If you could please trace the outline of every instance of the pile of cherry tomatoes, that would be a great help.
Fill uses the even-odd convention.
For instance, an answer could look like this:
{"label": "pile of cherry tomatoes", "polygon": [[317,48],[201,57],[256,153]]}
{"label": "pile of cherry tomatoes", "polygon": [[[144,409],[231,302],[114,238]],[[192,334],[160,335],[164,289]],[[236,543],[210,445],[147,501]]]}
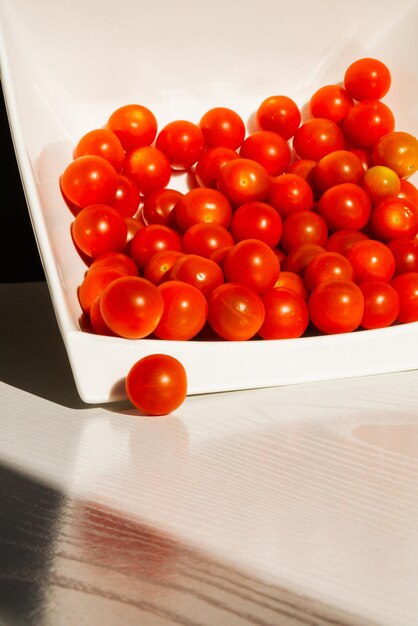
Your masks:
{"label": "pile of cherry tomatoes", "polygon": [[[303,122],[297,104],[286,95],[271,96],[261,102],[256,113],[258,131],[247,133],[245,123],[237,112],[222,106],[205,112],[198,123],[176,119],[158,130],[156,117],[145,105],[129,104],[114,111],[104,127],[86,133],[74,148],[74,158],[62,174],[60,182],[63,195],[75,217],[71,231],[75,246],[88,267],[77,296],[91,332],[134,339],[150,336],[170,340],[210,339],[233,340],[298,338],[307,333],[341,333],[418,321],[418,190],[408,179],[418,168],[418,140],[408,132],[395,131],[394,114],[382,100],[391,86],[391,73],[383,62],[369,58],[356,60],[346,70],[342,84],[321,86],[309,99],[310,118]],[[170,187],[170,180],[183,171],[190,188],[185,194]]]}

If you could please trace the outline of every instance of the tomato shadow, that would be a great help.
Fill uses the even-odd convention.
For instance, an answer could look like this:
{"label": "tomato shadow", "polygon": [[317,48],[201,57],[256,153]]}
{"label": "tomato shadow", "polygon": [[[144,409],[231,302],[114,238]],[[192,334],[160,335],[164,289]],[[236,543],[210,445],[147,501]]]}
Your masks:
{"label": "tomato shadow", "polygon": [[7,384],[55,403],[69,408],[80,409],[86,406],[78,395],[65,348],[56,320],[46,282],[34,282],[30,283],[0,284],[0,343],[2,347],[0,359],[0,379]]}

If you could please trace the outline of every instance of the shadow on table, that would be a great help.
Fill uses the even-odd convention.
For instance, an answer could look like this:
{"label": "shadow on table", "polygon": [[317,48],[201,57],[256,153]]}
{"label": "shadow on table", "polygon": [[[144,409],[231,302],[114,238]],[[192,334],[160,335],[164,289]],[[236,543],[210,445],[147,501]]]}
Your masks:
{"label": "shadow on table", "polygon": [[6,284],[0,285],[0,378],[3,382],[58,404],[77,409],[85,407],[77,392],[67,355],[57,324],[46,283],[42,282]]}

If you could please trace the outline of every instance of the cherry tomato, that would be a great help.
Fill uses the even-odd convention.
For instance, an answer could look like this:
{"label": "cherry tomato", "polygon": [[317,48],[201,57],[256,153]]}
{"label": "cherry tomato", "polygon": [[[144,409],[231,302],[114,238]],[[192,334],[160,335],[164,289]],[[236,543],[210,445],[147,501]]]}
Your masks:
{"label": "cherry tomato", "polygon": [[228,108],[222,107],[216,107],[206,112],[202,117],[199,123],[206,145],[210,147],[225,147],[234,150],[240,147],[245,137],[245,126],[241,117],[234,111]]}
{"label": "cherry tomato", "polygon": [[282,288],[273,288],[262,295],[262,299],[265,310],[265,315],[263,323],[257,334],[264,339],[288,339],[301,337],[307,328],[309,321],[308,307],[304,298],[293,291]]}
{"label": "cherry tomato", "polygon": [[252,290],[244,285],[230,282],[219,286],[211,293],[208,299],[209,310],[208,311],[208,321],[211,327],[218,335],[224,339],[232,341],[244,341],[249,339],[256,335],[260,328],[263,322],[265,313],[263,303],[260,296]]}
{"label": "cherry tomato", "polygon": [[308,303],[310,319],[317,329],[327,334],[335,334],[351,332],[358,328],[362,320],[364,308],[364,300],[363,295],[359,287],[353,282],[349,280],[339,279],[322,282],[312,291]]}
{"label": "cherry tomato", "polygon": [[276,176],[283,173],[289,165],[291,156],[290,149],[286,140],[282,138],[279,134],[269,131],[259,131],[253,133],[246,138],[242,144],[240,151],[241,158],[251,159],[261,164],[270,176]]}
{"label": "cherry tomato", "polygon": [[184,232],[193,225],[199,223],[218,224],[226,228],[229,226],[232,215],[232,208],[230,203],[224,195],[215,189],[203,188],[197,188],[189,191],[179,200],[175,207],[175,219],[180,229]]}
{"label": "cherry tomato", "polygon": [[331,187],[344,183],[349,183],[358,184],[364,175],[364,169],[361,160],[352,152],[345,150],[337,150],[321,158],[314,171],[314,179],[316,184],[320,191],[325,191]]}
{"label": "cherry tomato", "polygon": [[282,234],[280,243],[285,252],[289,252],[293,249],[298,247],[303,244],[310,243],[317,244],[323,247],[328,237],[328,228],[323,218],[318,214],[311,211],[297,211],[288,215],[284,221]]}
{"label": "cherry tomato", "polygon": [[196,165],[195,173],[198,184],[203,187],[217,188],[217,179],[220,171],[223,166],[230,161],[239,158],[238,154],[232,149],[220,146],[220,147],[209,148],[205,150]]}
{"label": "cherry tomato", "polygon": [[380,137],[373,147],[372,155],[375,165],[383,165],[390,168],[397,173],[400,178],[406,178],[415,173],[418,169],[418,140],[411,134],[404,132],[392,132],[388,131],[384,136]]}
{"label": "cherry tomato", "polygon": [[127,275],[138,275],[138,269],[132,258],[121,252],[108,252],[96,257],[89,269],[89,273],[100,267],[110,267],[118,270]]}
{"label": "cherry tomato", "polygon": [[379,100],[385,96],[389,89],[391,84],[391,76],[389,70],[385,64],[379,60],[372,58],[363,58],[355,61],[347,68],[344,78],[344,87],[353,99],[360,101],[367,99],[374,99]]}
{"label": "cherry tomato", "polygon": [[346,117],[343,123],[343,131],[347,138],[354,146],[366,149],[371,149],[382,136],[393,131],[395,123],[394,117],[388,106],[378,100],[363,100],[351,108]]}
{"label": "cherry tomato", "polygon": [[341,254],[334,252],[324,252],[313,257],[305,268],[304,275],[304,280],[306,288],[310,293],[319,284],[328,280],[342,279],[347,280],[352,280],[354,275],[354,271],[352,266],[348,259]]}
{"label": "cherry tomato", "polygon": [[171,179],[171,170],[169,161],[162,151],[152,146],[146,146],[136,149],[127,156],[125,166],[125,170],[128,176],[131,177],[138,187],[141,194],[148,195],[165,187]]}
{"label": "cherry tomato", "polygon": [[107,160],[100,156],[90,155],[86,155],[73,160],[65,169],[60,180],[61,189],[66,199],[79,210],[93,204],[110,204],[114,199],[117,188],[117,174],[114,168]]}
{"label": "cherry tomato", "polygon": [[365,172],[361,184],[363,188],[367,193],[373,205],[374,204],[387,197],[396,196],[399,194],[401,186],[399,177],[394,171],[387,167],[378,165],[370,168]]}
{"label": "cherry tomato", "polygon": [[224,277],[223,272],[219,265],[213,260],[198,255],[190,254],[188,255],[183,255],[174,265],[171,271],[171,279],[177,281],[182,281],[192,285],[201,291],[206,298],[215,288],[224,283]]}
{"label": "cherry tomato", "polygon": [[289,271],[281,271],[278,279],[274,287],[276,289],[286,289],[291,291],[299,295],[306,301],[308,297],[308,293],[305,286],[304,282],[301,276],[295,272]]}
{"label": "cherry tomato", "polygon": [[261,130],[270,131],[274,132],[280,135],[286,140],[290,139],[295,133],[300,124],[301,118],[301,114],[297,105],[291,98],[281,95],[271,96],[263,101],[256,112],[256,117],[258,125]]}
{"label": "cherry tomato", "polygon": [[359,286],[363,294],[364,300],[364,310],[362,320],[360,326],[365,329],[371,329],[387,327],[394,323],[398,315],[400,306],[400,299],[398,294],[394,288],[388,283],[379,281],[362,282]]}
{"label": "cherry tomato", "polygon": [[406,199],[413,203],[418,208],[418,189],[414,184],[407,180],[401,178],[400,183],[401,187],[399,192],[398,197]]}
{"label": "cherry tomato", "polygon": [[177,224],[173,210],[178,201],[183,197],[182,193],[173,189],[160,189],[150,194],[145,198],[142,213],[143,217],[147,224],[161,224],[172,228],[176,228]]}
{"label": "cherry tomato", "polygon": [[342,122],[351,108],[354,104],[353,100],[347,91],[338,85],[327,85],[318,89],[312,96],[309,102],[309,108],[311,116],[315,118],[323,118],[328,119],[338,124]]}
{"label": "cherry tomato", "polygon": [[263,293],[274,287],[280,273],[280,264],[278,258],[269,246],[260,240],[254,239],[247,239],[236,244],[230,251],[225,259],[224,268],[225,277],[230,282],[236,282],[244,285],[250,288],[257,293]]}
{"label": "cherry tomato", "polygon": [[396,275],[408,272],[418,272],[418,239],[393,240],[386,244],[394,256],[395,260],[395,275]]}
{"label": "cherry tomato", "polygon": [[232,236],[228,230],[217,224],[212,224],[200,223],[192,226],[183,234],[182,243],[183,252],[190,254],[196,254],[210,259],[213,252],[218,249],[226,246],[230,246],[234,244]]}
{"label": "cherry tomato", "polygon": [[358,148],[347,146],[347,149],[358,157],[362,163],[364,171],[365,171],[374,164],[372,158],[370,151],[362,148]]}
{"label": "cherry tomato", "polygon": [[310,210],[313,206],[313,194],[310,185],[300,175],[287,173],[277,177],[272,180],[267,198],[267,202],[273,206],[278,212],[283,220],[291,213],[295,211],[302,211]]}
{"label": "cherry tomato", "polygon": [[376,237],[384,241],[388,241],[396,239],[410,239],[415,237],[418,232],[418,208],[411,202],[405,199],[394,197],[390,197],[382,200],[374,207],[371,218],[371,227]]}
{"label": "cherry tomato", "polygon": [[117,336],[109,328],[106,324],[101,313],[100,309],[100,305],[101,293],[93,301],[90,308],[89,314],[91,326],[94,333],[98,335],[111,336]]}
{"label": "cherry tomato", "polygon": [[391,284],[398,294],[400,299],[400,306],[397,321],[401,323],[406,323],[418,321],[418,272],[406,272],[395,277]]}
{"label": "cherry tomato", "polygon": [[164,300],[164,309],[162,315],[158,324],[154,331],[154,335],[160,339],[186,341],[197,335],[204,325],[206,321],[208,307],[206,299],[200,290],[190,284],[174,280],[170,280],[160,284],[158,288]]}
{"label": "cherry tomato", "polygon": [[141,216],[137,215],[136,217],[129,217],[125,218],[125,222],[127,226],[127,237],[125,246],[123,250],[124,254],[130,255],[130,250],[131,242],[136,233],[145,226]]}
{"label": "cherry tomato", "polygon": [[88,256],[94,258],[107,252],[118,251],[122,251],[125,245],[127,236],[127,228],[125,220],[115,209],[103,204],[95,204],[86,207],[77,215],[72,225],[72,235],[75,243],[82,252]]}
{"label": "cherry tomato", "polygon": [[293,146],[299,158],[318,161],[327,154],[336,150],[340,150],[344,149],[344,136],[339,126],[333,121],[323,118],[313,118],[303,123],[296,132],[293,139]]}
{"label": "cherry tomato", "polygon": [[360,186],[350,183],[343,183],[334,186],[325,191],[321,197],[318,204],[318,212],[327,224],[330,230],[335,231],[342,229],[360,230],[365,227],[369,220],[371,213],[371,202],[366,192]]}
{"label": "cherry tomato", "polygon": [[314,174],[317,162],[309,159],[295,159],[287,168],[286,173],[290,173],[298,175],[305,179],[311,187],[315,186],[315,179]]}
{"label": "cherry tomato", "polygon": [[233,247],[233,245],[226,245],[228,246],[224,246],[217,249],[210,255],[210,259],[214,261],[221,269],[223,271],[225,260],[229,252]]}
{"label": "cherry tomato", "polygon": [[368,239],[368,236],[364,232],[356,230],[347,229],[343,229],[333,233],[324,244],[324,248],[328,251],[333,252],[337,252],[345,256],[351,246],[360,241]]}
{"label": "cherry tomato", "polygon": [[302,274],[309,261],[317,255],[326,251],[321,245],[310,243],[306,244],[302,244],[296,248],[293,249],[287,256],[283,263],[283,267],[286,271],[290,271],[298,274]]}
{"label": "cherry tomato", "polygon": [[76,158],[87,155],[95,155],[103,157],[114,167],[117,172],[120,172],[123,166],[125,158],[125,152],[119,139],[113,132],[106,128],[102,128],[90,131],[81,137],[74,150],[73,156]]}
{"label": "cherry tomato", "polygon": [[199,127],[191,122],[184,120],[177,120],[167,124],[158,134],[155,146],[165,154],[173,169],[187,170],[199,160],[204,148],[204,138],[202,132]]}
{"label": "cherry tomato", "polygon": [[178,360],[171,356],[163,354],[154,354],[142,358],[133,365],[127,374],[125,386],[127,395],[132,404],[143,413],[154,416],[166,415],[176,410],[185,400],[187,393],[187,374],[182,364]]}
{"label": "cherry tomato", "polygon": [[170,250],[181,251],[181,240],[179,234],[169,227],[159,224],[150,224],[139,230],[134,236],[131,242],[130,251],[132,257],[139,268],[143,268],[153,255],[164,250]]}
{"label": "cherry tomato", "polygon": [[222,167],[219,173],[217,183],[219,191],[224,194],[233,205],[237,206],[246,202],[257,201],[262,201],[266,198],[270,184],[270,178],[264,167],[255,161],[250,159],[239,158],[235,160],[231,160]]}
{"label": "cherry tomato", "polygon": [[160,320],[163,312],[164,304],[163,298],[157,287],[150,282],[143,278],[127,276],[113,281],[103,290],[100,301],[100,310],[105,323],[118,336],[131,339],[139,339],[147,336],[154,331]]}
{"label": "cherry tomato", "polygon": [[93,302],[111,282],[127,274],[123,270],[107,266],[103,266],[92,271],[88,271],[81,284],[78,291],[78,298],[82,309],[88,316]]}
{"label": "cherry tomato", "polygon": [[387,246],[380,242],[371,239],[358,242],[350,247],[346,255],[354,270],[354,279],[356,283],[360,283],[373,280],[377,280],[385,282],[390,282],[394,274],[395,268],[395,260],[393,255]]}
{"label": "cherry tomato", "polygon": [[162,251],[155,253],[147,262],[144,267],[143,276],[145,278],[154,284],[158,285],[166,280],[171,279],[171,270],[177,261],[183,256],[184,256],[182,252],[177,250],[162,250]]}
{"label": "cherry tomato", "polygon": [[127,151],[131,151],[137,148],[151,145],[155,138],[157,131],[157,122],[153,113],[147,108],[141,105],[135,104],[129,104],[119,108],[112,113],[107,123],[107,128],[111,130],[119,139],[123,147]]}
{"label": "cherry tomato", "polygon": [[115,196],[110,205],[118,211],[122,215],[125,217],[132,217],[138,212],[140,201],[140,196],[138,188],[132,180],[126,176],[122,175],[118,175],[117,180],[117,186]]}
{"label": "cherry tomato", "polygon": [[238,242],[247,239],[259,239],[271,247],[275,247],[279,242],[282,231],[282,221],[278,212],[271,206],[265,203],[259,202],[250,202],[240,205],[234,212],[230,226],[230,231],[235,241]]}

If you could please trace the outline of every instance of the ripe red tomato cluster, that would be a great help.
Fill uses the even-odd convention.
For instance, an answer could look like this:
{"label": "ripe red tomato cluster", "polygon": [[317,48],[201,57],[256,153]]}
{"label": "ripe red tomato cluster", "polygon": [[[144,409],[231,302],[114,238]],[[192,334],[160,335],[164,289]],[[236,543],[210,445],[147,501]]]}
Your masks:
{"label": "ripe red tomato cluster", "polygon": [[[200,121],[174,120],[159,130],[154,114],[143,105],[130,104],[113,111],[104,128],[92,130],[81,138],[74,150],[74,158],[60,177],[62,193],[75,217],[71,228],[74,245],[89,267],[79,288],[79,302],[93,333],[137,339],[149,336],[171,340],[209,339],[234,340],[296,338],[308,333],[341,333],[418,321],[418,190],[408,179],[418,168],[418,140],[409,133],[395,130],[394,114],[382,100],[391,86],[391,75],[384,62],[368,58],[355,61],[346,70],[342,85],[324,85],[309,99],[309,119],[303,120],[296,102],[284,95],[270,96],[260,103],[256,115],[258,130],[249,134],[239,113],[222,106],[204,112]],[[182,172],[189,182],[189,191],[185,194],[170,187],[170,180]]]}

